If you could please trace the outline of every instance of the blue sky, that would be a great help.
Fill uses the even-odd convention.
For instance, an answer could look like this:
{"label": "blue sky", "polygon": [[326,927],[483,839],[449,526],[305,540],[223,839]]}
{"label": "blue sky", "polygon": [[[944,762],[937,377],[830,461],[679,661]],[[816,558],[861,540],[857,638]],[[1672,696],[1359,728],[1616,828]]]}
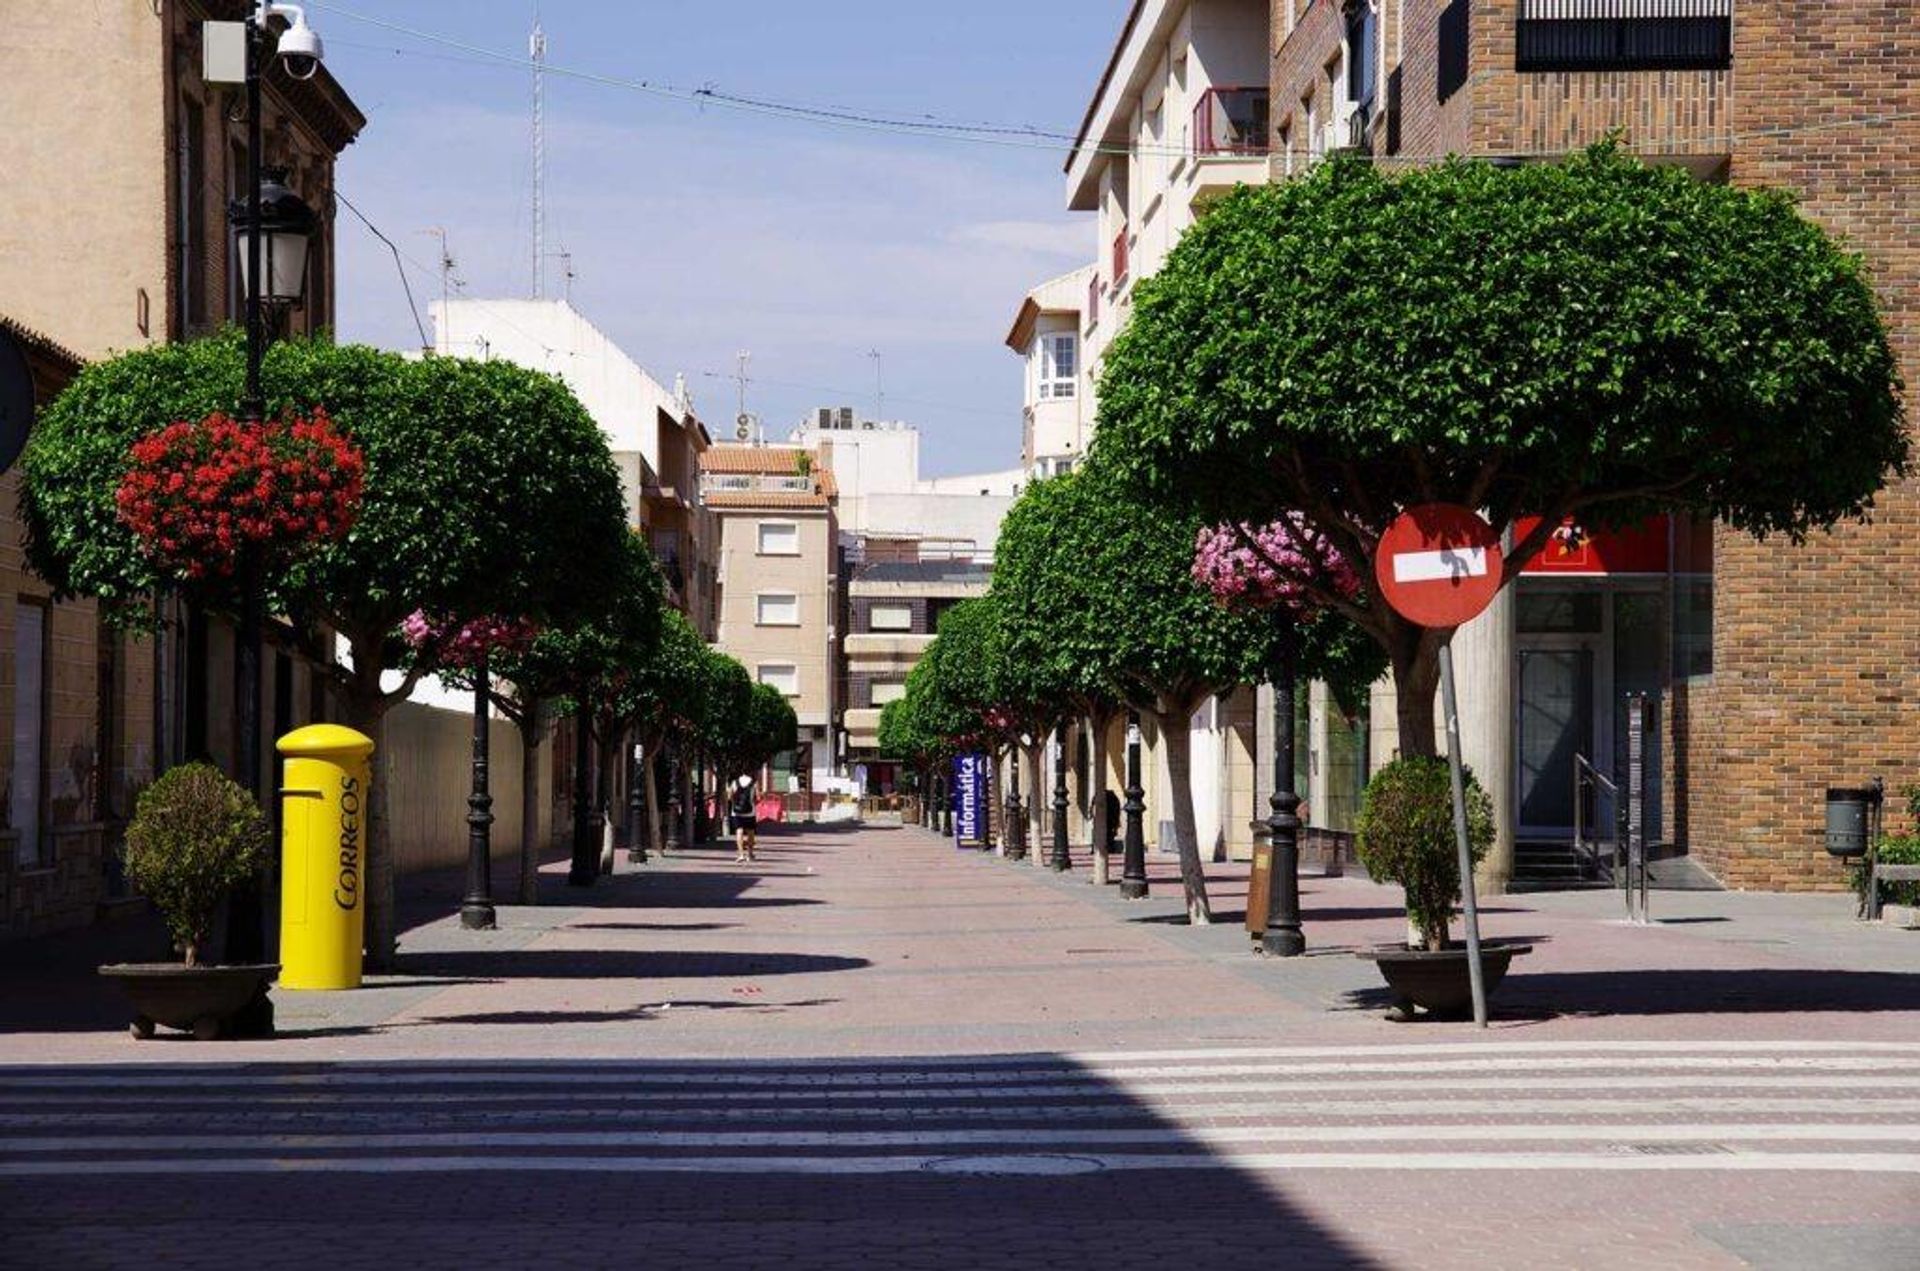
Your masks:
{"label": "blue sky", "polygon": [[[911,419],[924,430],[923,465],[932,474],[1015,465],[1020,443],[1020,368],[1001,340],[1027,287],[1094,257],[1090,220],[1065,211],[1061,148],[958,142],[792,121],[555,75],[546,77],[548,250],[572,253],[574,303],[666,384],[684,371],[710,426],[730,432],[736,350],[753,352],[749,406],[781,438],[810,406],[843,402],[873,409],[875,349],[881,352],[889,416]],[[627,80],[862,111],[1074,131],[1127,10],[1126,0],[987,0],[958,4],[743,0],[547,0],[539,8],[551,66]],[[536,10],[530,0],[313,0],[310,17],[327,42],[328,64],[370,118],[340,163],[339,188],[420,267],[407,269],[421,308],[437,290],[437,243],[422,230],[444,226],[468,295],[527,295],[531,284],[530,74],[358,20],[354,13],[520,57]],[[344,210],[339,223],[341,336],[402,348],[419,343],[390,254]],[[561,293],[562,261],[548,260],[548,295]]]}

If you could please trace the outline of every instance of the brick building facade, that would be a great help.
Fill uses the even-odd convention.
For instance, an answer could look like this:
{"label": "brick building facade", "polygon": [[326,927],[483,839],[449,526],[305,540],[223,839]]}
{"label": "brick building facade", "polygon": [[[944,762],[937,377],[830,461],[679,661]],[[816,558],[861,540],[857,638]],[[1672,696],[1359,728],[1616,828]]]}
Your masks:
{"label": "brick building facade", "polygon": [[[1863,254],[1881,299],[1906,384],[1920,382],[1920,115],[1920,18],[1907,3],[1835,4],[1822,0],[1649,0],[1572,5],[1560,0],[1275,0],[1272,12],[1272,169],[1281,178],[1332,148],[1358,147],[1384,163],[1428,163],[1450,153],[1544,159],[1613,135],[1651,162],[1680,163],[1703,179],[1791,190],[1808,214]],[[1908,613],[1920,567],[1920,488],[1905,480],[1881,494],[1869,525],[1845,525],[1800,547],[1713,528],[1710,565],[1669,558],[1665,626],[1678,632],[1675,572],[1711,579],[1710,628],[1698,660],[1667,654],[1662,727],[1663,832],[1729,886],[1756,888],[1840,888],[1846,875],[1822,850],[1822,788],[1883,777],[1890,788],[1920,778],[1920,631]]]}

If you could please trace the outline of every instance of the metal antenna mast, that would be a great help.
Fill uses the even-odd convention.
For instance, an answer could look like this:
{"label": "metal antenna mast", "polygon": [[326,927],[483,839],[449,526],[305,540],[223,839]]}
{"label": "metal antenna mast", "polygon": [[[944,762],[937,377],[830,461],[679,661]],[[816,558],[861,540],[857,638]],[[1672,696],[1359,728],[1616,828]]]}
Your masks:
{"label": "metal antenna mast", "polygon": [[873,360],[875,366],[876,406],[875,423],[885,420],[883,368],[883,358],[881,352],[877,350],[869,350],[867,356]]}
{"label": "metal antenna mast", "polygon": [[451,329],[450,297],[452,288],[460,283],[454,274],[456,263],[450,252],[447,229],[436,225],[420,232],[434,237],[438,240],[440,253],[439,263],[442,287],[442,307],[437,338],[450,355],[453,351]]}
{"label": "metal antenna mast", "polygon": [[546,37],[536,15],[529,43],[530,57],[533,63],[533,97],[532,142],[533,162],[532,221],[533,261],[532,298],[543,299],[545,276],[545,229],[543,201],[545,174],[543,99],[544,95],[544,61],[546,50]]}
{"label": "metal antenna mast", "polygon": [[748,366],[751,356],[750,352],[744,350],[737,353],[736,387],[737,395],[736,438],[742,442],[751,440],[757,445],[761,443],[759,421],[746,410],[746,387],[748,380]]}

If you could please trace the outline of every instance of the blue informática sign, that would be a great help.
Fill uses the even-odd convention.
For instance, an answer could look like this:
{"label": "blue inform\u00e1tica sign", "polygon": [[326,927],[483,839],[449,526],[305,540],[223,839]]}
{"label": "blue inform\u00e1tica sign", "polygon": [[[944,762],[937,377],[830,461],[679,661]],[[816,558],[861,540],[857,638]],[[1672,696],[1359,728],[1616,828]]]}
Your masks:
{"label": "blue inform\u00e1tica sign", "polygon": [[978,754],[963,754],[954,757],[954,831],[957,846],[980,846],[985,844],[990,769],[987,756]]}

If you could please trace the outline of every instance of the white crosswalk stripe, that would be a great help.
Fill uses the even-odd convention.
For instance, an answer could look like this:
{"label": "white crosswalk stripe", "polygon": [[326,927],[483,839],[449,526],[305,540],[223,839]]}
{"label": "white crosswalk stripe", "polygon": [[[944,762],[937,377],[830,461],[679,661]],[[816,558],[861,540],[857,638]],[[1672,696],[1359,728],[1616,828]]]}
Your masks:
{"label": "white crosswalk stripe", "polygon": [[334,1172],[363,1174],[491,1171],[1038,1174],[1147,1169],[1797,1171],[1920,1173],[1920,1044],[1821,1042],[1493,1043],[1144,1051],[1076,1055],[812,1061],[517,1062],[0,1068],[0,1176]]}

